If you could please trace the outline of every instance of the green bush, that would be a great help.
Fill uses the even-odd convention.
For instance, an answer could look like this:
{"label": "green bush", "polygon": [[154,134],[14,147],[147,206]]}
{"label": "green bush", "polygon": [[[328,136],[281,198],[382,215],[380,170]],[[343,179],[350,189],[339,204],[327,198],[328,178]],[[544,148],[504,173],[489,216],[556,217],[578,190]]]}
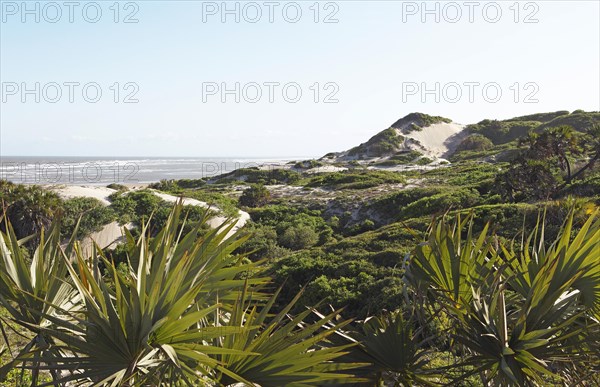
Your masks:
{"label": "green bush", "polygon": [[456,150],[458,152],[469,150],[470,151],[484,151],[489,149],[493,147],[494,145],[491,140],[484,136],[480,134],[473,134],[464,139],[458,146]]}
{"label": "green bush", "polygon": [[320,174],[310,179],[306,184],[307,187],[326,187],[332,189],[363,189],[375,187],[384,184],[396,184],[405,182],[405,178],[400,174],[396,172],[384,171],[344,171],[342,172],[337,172]]}
{"label": "green bush", "polygon": [[239,200],[239,205],[247,207],[251,207],[251,208],[264,206],[270,199],[270,193],[267,188],[261,185],[254,185],[244,190]]}
{"label": "green bush", "polygon": [[64,201],[63,205],[62,230],[62,235],[65,239],[71,236],[78,221],[80,221],[78,232],[78,237],[86,236],[101,229],[105,225],[117,219],[113,209],[104,205],[98,200],[94,198],[84,197],[79,198],[75,198]]}
{"label": "green bush", "polygon": [[279,238],[279,244],[284,247],[288,248],[292,250],[299,250],[311,247],[315,245],[318,242],[319,238],[316,231],[312,228],[306,225],[301,225],[297,226],[291,226],[287,228]]}
{"label": "green bush", "polygon": [[[252,168],[242,168],[215,178],[215,183],[219,184],[224,183],[228,183],[234,181],[241,181],[245,183],[266,185],[285,184],[293,184],[300,180],[301,174],[295,171],[289,169],[279,168],[260,169],[257,167]],[[321,164],[314,160],[309,160],[306,165]]]}
{"label": "green bush", "polygon": [[482,135],[490,140],[496,145],[508,143],[524,136],[531,131],[539,127],[541,123],[538,121],[509,121],[487,120],[487,119],[475,124],[469,125],[465,128],[472,133]]}

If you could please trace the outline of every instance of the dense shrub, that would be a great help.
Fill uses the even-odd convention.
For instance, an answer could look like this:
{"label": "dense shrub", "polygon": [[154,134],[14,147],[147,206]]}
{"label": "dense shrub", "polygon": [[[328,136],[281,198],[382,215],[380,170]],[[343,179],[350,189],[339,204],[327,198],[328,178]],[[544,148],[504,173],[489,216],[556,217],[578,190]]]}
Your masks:
{"label": "dense shrub", "polygon": [[348,151],[348,155],[350,156],[365,157],[363,156],[372,157],[377,157],[387,155],[398,151],[398,148],[404,143],[404,137],[398,134],[394,128],[389,128],[382,131],[372,137],[365,143],[353,148]]}
{"label": "dense shrub", "polygon": [[300,225],[298,226],[291,226],[287,228],[279,238],[279,244],[284,247],[294,250],[300,250],[314,246],[319,240],[317,232],[314,229],[307,225]]}
{"label": "dense shrub", "polygon": [[537,128],[541,123],[537,121],[506,121],[488,120],[486,119],[476,124],[468,125],[466,129],[473,133],[482,135],[490,140],[496,145],[508,143],[524,136],[529,132]]}
{"label": "dense shrub", "polygon": [[[215,178],[215,183],[223,183],[235,181],[241,181],[246,183],[267,185],[284,184],[294,184],[301,178],[301,174],[293,170],[281,168],[277,168],[259,169],[257,166],[252,168],[242,168]],[[314,160],[306,161],[304,165],[316,165],[321,163]]]}
{"label": "dense shrub", "polygon": [[105,225],[117,219],[113,209],[104,205],[98,200],[94,198],[84,197],[66,200],[63,205],[63,215],[62,222],[63,228],[61,229],[63,237],[70,237],[78,221],[80,220],[78,232],[79,237],[88,235],[101,229]]}
{"label": "dense shrub", "polygon": [[469,150],[472,151],[484,151],[489,149],[493,147],[494,145],[491,140],[484,136],[480,134],[475,134],[469,136],[462,141],[458,146],[456,150],[458,152]]}
{"label": "dense shrub", "polygon": [[[16,233],[19,238],[23,238],[38,233],[44,228],[48,228],[52,220],[60,211],[62,207],[62,201],[59,196],[55,193],[38,186],[29,186],[11,183],[4,180],[0,180],[0,202],[6,210],[6,215],[13,225]],[[2,223],[0,227],[5,227]]]}
{"label": "dense shrub", "polygon": [[261,185],[254,185],[244,190],[239,200],[239,205],[247,207],[260,207],[265,205],[270,199],[270,193],[267,188]]}
{"label": "dense shrub", "polygon": [[364,189],[374,187],[382,184],[405,183],[405,178],[400,174],[395,172],[383,171],[346,171],[342,172],[337,172],[320,174],[310,179],[306,185],[308,187],[325,187],[339,189]]}

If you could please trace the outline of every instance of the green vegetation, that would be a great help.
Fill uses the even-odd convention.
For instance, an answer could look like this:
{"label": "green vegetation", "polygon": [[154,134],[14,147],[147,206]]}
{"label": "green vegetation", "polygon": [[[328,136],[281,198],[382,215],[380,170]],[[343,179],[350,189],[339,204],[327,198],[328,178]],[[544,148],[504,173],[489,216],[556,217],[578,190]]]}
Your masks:
{"label": "green vegetation", "polygon": [[252,235],[247,243],[239,248],[241,252],[249,253],[252,260],[259,260],[265,258],[273,259],[285,255],[292,250],[299,250],[311,247],[317,244],[322,245],[330,240],[333,236],[334,232],[332,228],[322,217],[321,211],[294,207],[288,207],[280,205],[272,205],[262,208],[256,208],[249,211],[253,222],[250,226]]}
{"label": "green vegetation", "polygon": [[[136,240],[127,234],[127,264],[118,268],[102,254],[83,257],[75,239],[61,248],[59,223],[53,223],[47,234],[42,233],[32,259],[25,256],[9,222],[0,237],[0,303],[4,309],[0,321],[3,333],[10,328],[6,316],[22,327],[29,344],[12,341],[0,371],[0,380],[23,383],[64,385],[68,382],[106,386],[152,385],[156,386],[193,385],[294,385],[318,386],[330,383],[360,385],[459,384],[467,380],[478,385],[512,385],[597,384],[600,371],[598,309],[600,305],[600,221],[596,212],[579,223],[571,210],[555,239],[545,242],[545,220],[539,221],[518,247],[497,237],[488,223],[476,233],[474,217],[438,218],[419,232],[404,229],[413,238],[402,251],[390,251],[360,260],[339,259],[336,251],[352,251],[351,246],[338,244],[327,257],[293,256],[273,266],[274,270],[286,273],[295,286],[280,288],[272,294],[265,292],[269,279],[261,275],[261,262],[252,263],[234,252],[249,236],[238,233],[224,240],[229,223],[204,235],[199,225],[181,235],[183,207],[175,206],[162,230],[152,239],[143,234]],[[341,317],[353,309],[335,310],[327,314],[298,305],[332,289],[347,304],[369,306],[355,312],[375,316],[355,323]],[[337,273],[339,280],[317,277],[304,291],[299,288],[312,264]],[[386,238],[365,238],[360,251],[368,251]],[[372,288],[353,288],[355,277],[368,278]],[[378,273],[367,262],[378,260],[388,272]],[[102,277],[97,269],[100,261],[108,268]],[[387,241],[410,239],[387,234]]]}
{"label": "green vegetation", "polygon": [[[219,176],[214,179],[216,184],[220,184],[238,181],[245,183],[270,185],[279,184],[294,184],[301,178],[301,174],[295,171],[288,169],[273,168],[267,169],[260,169],[257,167],[253,168],[244,168]],[[309,169],[321,165],[314,160],[310,160],[310,161],[299,163],[302,166],[296,166],[296,168],[305,168]]]}
{"label": "green vegetation", "polygon": [[422,156],[422,153],[414,150],[409,151],[401,151],[390,157],[387,160],[379,162],[374,165],[378,166],[392,166],[408,164],[412,163]]}
{"label": "green vegetation", "polygon": [[77,225],[77,236],[80,238],[100,230],[103,226],[111,222],[116,219],[115,213],[112,208],[104,206],[99,200],[92,198],[72,198],[74,199],[65,200],[63,204],[62,225],[62,236],[64,240],[73,234]]}
{"label": "green vegetation", "polygon": [[484,120],[476,124],[468,125],[466,129],[473,133],[482,135],[488,138],[496,145],[504,144],[518,139],[525,136],[532,131],[538,133],[548,128],[558,127],[567,125],[580,132],[584,132],[600,121],[600,112],[586,112],[579,110],[570,113],[566,111],[562,111],[551,113],[543,113],[513,118],[501,121],[495,120]]}
{"label": "green vegetation", "polygon": [[526,135],[533,130],[540,126],[541,122],[537,121],[508,121],[484,120],[476,124],[468,125],[466,129],[475,134],[481,135],[489,139],[494,144],[499,145],[507,143],[515,140]]}
{"label": "green vegetation", "polygon": [[270,193],[264,186],[260,185],[254,185],[244,190],[239,200],[239,205],[246,207],[259,207],[263,206],[268,203],[270,197]]}
{"label": "green vegetation", "polygon": [[451,123],[452,120],[444,117],[438,116],[433,116],[422,113],[411,113],[396,122],[391,126],[394,128],[401,129],[406,134],[412,131],[419,131],[426,127],[436,124],[441,123]]}
{"label": "green vegetation", "polygon": [[596,162],[600,157],[600,139],[596,138],[600,131],[600,127],[591,127],[588,136],[588,144],[590,155],[578,171],[575,170],[577,158],[581,156],[586,152],[580,145],[583,136],[568,126],[561,126],[543,130],[540,134],[531,133],[521,141],[528,146],[507,171],[497,177],[497,190],[508,200],[515,201],[556,198],[568,184],[573,182],[574,178],[581,175],[587,170],[593,168]]}
{"label": "green vegetation", "polygon": [[457,152],[468,151],[485,151],[491,149],[494,145],[492,141],[486,137],[480,134],[473,134],[468,137],[462,141],[459,145],[456,150]]}
{"label": "green vegetation", "polygon": [[365,157],[377,157],[392,154],[398,151],[404,141],[404,137],[398,134],[394,128],[388,128],[374,136],[365,143],[353,148],[348,151],[348,156]]}
{"label": "green vegetation", "polygon": [[[352,379],[352,374],[339,374],[336,370],[350,370],[360,364],[336,362],[349,346],[333,346],[325,339],[350,323],[334,321],[337,311],[315,322],[308,321],[310,309],[290,320],[286,317],[294,302],[274,316],[269,314],[278,293],[271,296],[260,290],[268,280],[264,277],[240,278],[242,274],[256,269],[256,264],[245,263],[242,257],[230,254],[245,238],[241,233],[224,240],[228,223],[199,239],[200,227],[195,227],[180,238],[181,206],[174,209],[164,227],[152,241],[143,235],[135,242],[129,234],[128,269],[123,274],[101,255],[86,257],[71,243],[64,252],[59,243],[60,230],[53,224],[47,243],[42,235],[31,266],[21,252],[12,228],[8,224],[8,233],[1,235],[0,302],[14,320],[33,336],[32,344],[18,349],[20,353],[0,368],[0,380],[4,380],[13,367],[23,366],[30,370],[32,385],[36,385],[41,371],[49,371],[54,385],[75,381],[79,384],[111,385],[115,386],[140,385],[166,386],[203,384],[210,385],[230,385],[234,383],[273,385],[296,383],[314,385],[329,381],[341,382]],[[104,277],[100,277],[95,266],[102,260],[109,268]],[[73,376],[67,371],[76,370]]]}
{"label": "green vegetation", "polygon": [[364,189],[374,187],[383,184],[397,184],[406,182],[404,178],[400,173],[384,171],[344,171],[339,172],[319,174],[309,179],[305,186],[308,187],[320,187],[342,189]]}
{"label": "green vegetation", "polygon": [[60,212],[61,204],[60,198],[54,193],[46,190],[38,186],[29,186],[14,184],[0,179],[0,198],[3,208],[6,208],[6,215],[14,225],[16,234],[19,238],[23,238],[33,234],[37,234],[44,228],[48,228],[53,218]]}
{"label": "green vegetation", "polygon": [[311,169],[319,167],[324,165],[323,163],[317,160],[311,159],[313,160],[307,160],[298,162],[294,164],[294,168],[299,169]]}

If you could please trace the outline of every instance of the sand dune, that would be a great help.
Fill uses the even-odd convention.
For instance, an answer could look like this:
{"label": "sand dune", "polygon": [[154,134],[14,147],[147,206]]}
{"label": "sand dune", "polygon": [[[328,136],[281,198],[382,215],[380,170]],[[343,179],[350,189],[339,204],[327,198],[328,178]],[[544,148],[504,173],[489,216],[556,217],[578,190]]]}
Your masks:
{"label": "sand dune", "polygon": [[[65,199],[80,197],[91,197],[99,200],[102,204],[106,206],[110,205],[109,196],[117,191],[106,187],[96,186],[78,186],[72,185],[66,186],[47,186],[45,187],[55,192],[60,196]],[[90,253],[93,245],[94,240],[101,248],[105,248],[119,242],[123,235],[123,227],[132,228],[132,223],[121,227],[116,221],[106,225],[99,231],[91,234],[82,241],[82,248],[84,253]],[[249,214],[238,209],[238,218],[233,228],[226,236],[227,239],[236,232],[239,228],[243,227],[250,218]],[[199,206],[205,208],[212,208],[217,212],[221,212],[219,208],[193,198],[183,198],[183,205]],[[229,218],[219,215],[210,218],[207,222],[211,228],[216,228],[222,225]],[[176,196],[152,190],[155,195],[169,203],[174,203],[181,198]]]}
{"label": "sand dune", "polygon": [[[243,227],[250,218],[249,213],[239,210],[238,211],[238,219],[235,225],[230,232],[225,236],[228,238],[240,228]],[[183,197],[183,204],[186,205],[200,206],[206,208],[211,208],[220,211],[216,206],[211,206],[207,203],[191,198],[187,198]],[[210,227],[216,228],[223,224],[228,218],[221,216],[215,216],[207,221]],[[173,203],[180,199],[179,197],[172,195],[156,191],[153,191],[153,193],[162,199],[168,202]]]}
{"label": "sand dune", "polygon": [[444,157],[449,153],[453,152],[460,142],[467,135],[463,130],[465,126],[457,123],[440,123],[438,124],[434,124],[424,128],[420,131],[413,131],[407,134],[403,134],[404,136],[418,141],[425,148],[423,151],[427,156],[440,157]]}
{"label": "sand dune", "polygon": [[85,186],[63,185],[61,186],[44,186],[47,188],[55,192],[64,199],[67,199],[79,197],[90,197],[100,200],[105,206],[110,204],[108,197],[117,191],[110,188],[99,186]]}

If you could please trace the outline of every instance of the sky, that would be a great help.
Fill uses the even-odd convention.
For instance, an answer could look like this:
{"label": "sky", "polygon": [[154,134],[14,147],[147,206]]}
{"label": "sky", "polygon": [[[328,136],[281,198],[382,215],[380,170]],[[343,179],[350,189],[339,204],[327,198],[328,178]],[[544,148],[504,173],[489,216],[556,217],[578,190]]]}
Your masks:
{"label": "sky", "polygon": [[0,6],[0,155],[51,156],[256,157],[317,157],[357,145],[412,111],[444,116],[466,125],[487,118],[503,119],[537,112],[563,110],[600,111],[600,6],[598,1],[427,1],[295,1],[218,2],[194,1],[27,1],[1,1]]}

